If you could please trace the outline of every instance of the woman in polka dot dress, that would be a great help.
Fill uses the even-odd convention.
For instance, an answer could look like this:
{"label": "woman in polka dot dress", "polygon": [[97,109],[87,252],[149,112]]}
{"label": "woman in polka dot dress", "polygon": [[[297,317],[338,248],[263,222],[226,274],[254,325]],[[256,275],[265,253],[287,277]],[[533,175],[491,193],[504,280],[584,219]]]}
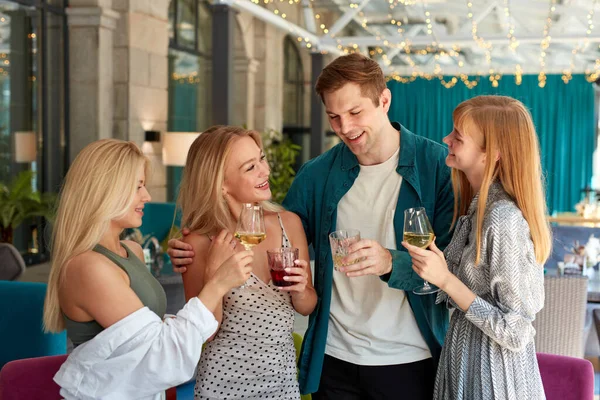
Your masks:
{"label": "woman in polka dot dress", "polygon": [[[195,140],[189,151],[180,190],[178,202],[182,212],[182,225],[192,232],[184,237],[192,262],[183,275],[186,299],[198,294],[206,280],[221,263],[244,247],[232,236],[243,203],[260,203],[265,211],[266,240],[254,247],[253,272],[245,287],[230,290],[222,300],[222,307],[217,310],[215,317],[220,323],[219,331],[207,343],[199,364],[195,394],[195,399],[300,399],[296,374],[295,351],[292,334],[295,311],[306,316],[313,311],[317,300],[310,272],[306,239],[300,219],[296,215],[269,201],[271,197],[268,181],[270,171],[262,149],[259,133],[236,127],[218,126],[206,131]],[[295,275],[285,278],[293,284],[286,287],[275,287],[271,281],[265,250],[278,247],[297,247],[300,255],[296,266],[289,271]]]}

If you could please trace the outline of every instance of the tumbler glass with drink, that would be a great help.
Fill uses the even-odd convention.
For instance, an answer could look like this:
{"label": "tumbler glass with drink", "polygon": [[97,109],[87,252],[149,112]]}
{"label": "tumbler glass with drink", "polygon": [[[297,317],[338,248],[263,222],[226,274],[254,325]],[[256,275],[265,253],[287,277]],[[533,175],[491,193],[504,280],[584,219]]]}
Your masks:
{"label": "tumbler glass with drink", "polygon": [[359,261],[358,259],[345,263],[342,261],[349,253],[349,249],[351,245],[361,240],[360,231],[356,229],[348,229],[346,230],[340,230],[333,232],[329,235],[331,251],[335,270],[339,271],[341,267],[353,264]]}
{"label": "tumbler glass with drink", "polygon": [[284,248],[279,248],[267,250],[268,263],[272,280],[274,285],[280,287],[292,286],[296,282],[286,281],[283,277],[294,275],[285,271],[286,268],[291,268],[296,267],[295,262],[299,256],[299,252],[298,248],[290,248],[282,247]]}

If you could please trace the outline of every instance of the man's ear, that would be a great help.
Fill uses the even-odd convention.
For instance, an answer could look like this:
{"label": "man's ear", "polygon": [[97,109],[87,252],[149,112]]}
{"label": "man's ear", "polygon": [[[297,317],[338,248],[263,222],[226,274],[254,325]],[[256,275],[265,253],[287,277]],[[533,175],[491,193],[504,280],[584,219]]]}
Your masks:
{"label": "man's ear", "polygon": [[382,92],[379,98],[380,102],[380,104],[383,108],[384,112],[388,112],[390,108],[391,102],[391,96],[392,98],[391,91],[387,88],[385,88]]}

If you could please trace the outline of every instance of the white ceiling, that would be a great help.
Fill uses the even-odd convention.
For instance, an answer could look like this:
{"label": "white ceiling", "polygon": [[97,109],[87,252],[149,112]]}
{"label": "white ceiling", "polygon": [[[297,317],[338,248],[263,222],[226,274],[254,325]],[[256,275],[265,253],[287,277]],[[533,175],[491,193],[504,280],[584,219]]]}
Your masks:
{"label": "white ceiling", "polygon": [[[347,0],[311,0],[313,13],[337,8],[342,16],[319,40],[321,46],[336,47],[345,51],[368,52],[378,60],[387,73],[408,76],[417,74],[433,75],[490,74],[514,74],[519,68],[521,73],[581,73],[594,71],[596,59],[599,58],[600,27],[596,27],[596,19],[600,26],[600,1],[595,0]],[[362,1],[351,6],[352,1]]]}

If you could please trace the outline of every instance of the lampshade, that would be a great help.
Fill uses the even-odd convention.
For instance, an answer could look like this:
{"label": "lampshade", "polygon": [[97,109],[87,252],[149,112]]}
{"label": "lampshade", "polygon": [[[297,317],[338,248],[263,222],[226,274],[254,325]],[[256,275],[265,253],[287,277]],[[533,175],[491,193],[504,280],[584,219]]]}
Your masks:
{"label": "lampshade", "polygon": [[196,132],[167,132],[163,137],[163,164],[169,166],[184,166],[188,152],[193,142],[200,134]]}
{"label": "lampshade", "polygon": [[20,163],[27,163],[36,161],[37,157],[37,149],[36,136],[35,132],[31,131],[18,131],[14,133],[15,141],[15,162]]}

